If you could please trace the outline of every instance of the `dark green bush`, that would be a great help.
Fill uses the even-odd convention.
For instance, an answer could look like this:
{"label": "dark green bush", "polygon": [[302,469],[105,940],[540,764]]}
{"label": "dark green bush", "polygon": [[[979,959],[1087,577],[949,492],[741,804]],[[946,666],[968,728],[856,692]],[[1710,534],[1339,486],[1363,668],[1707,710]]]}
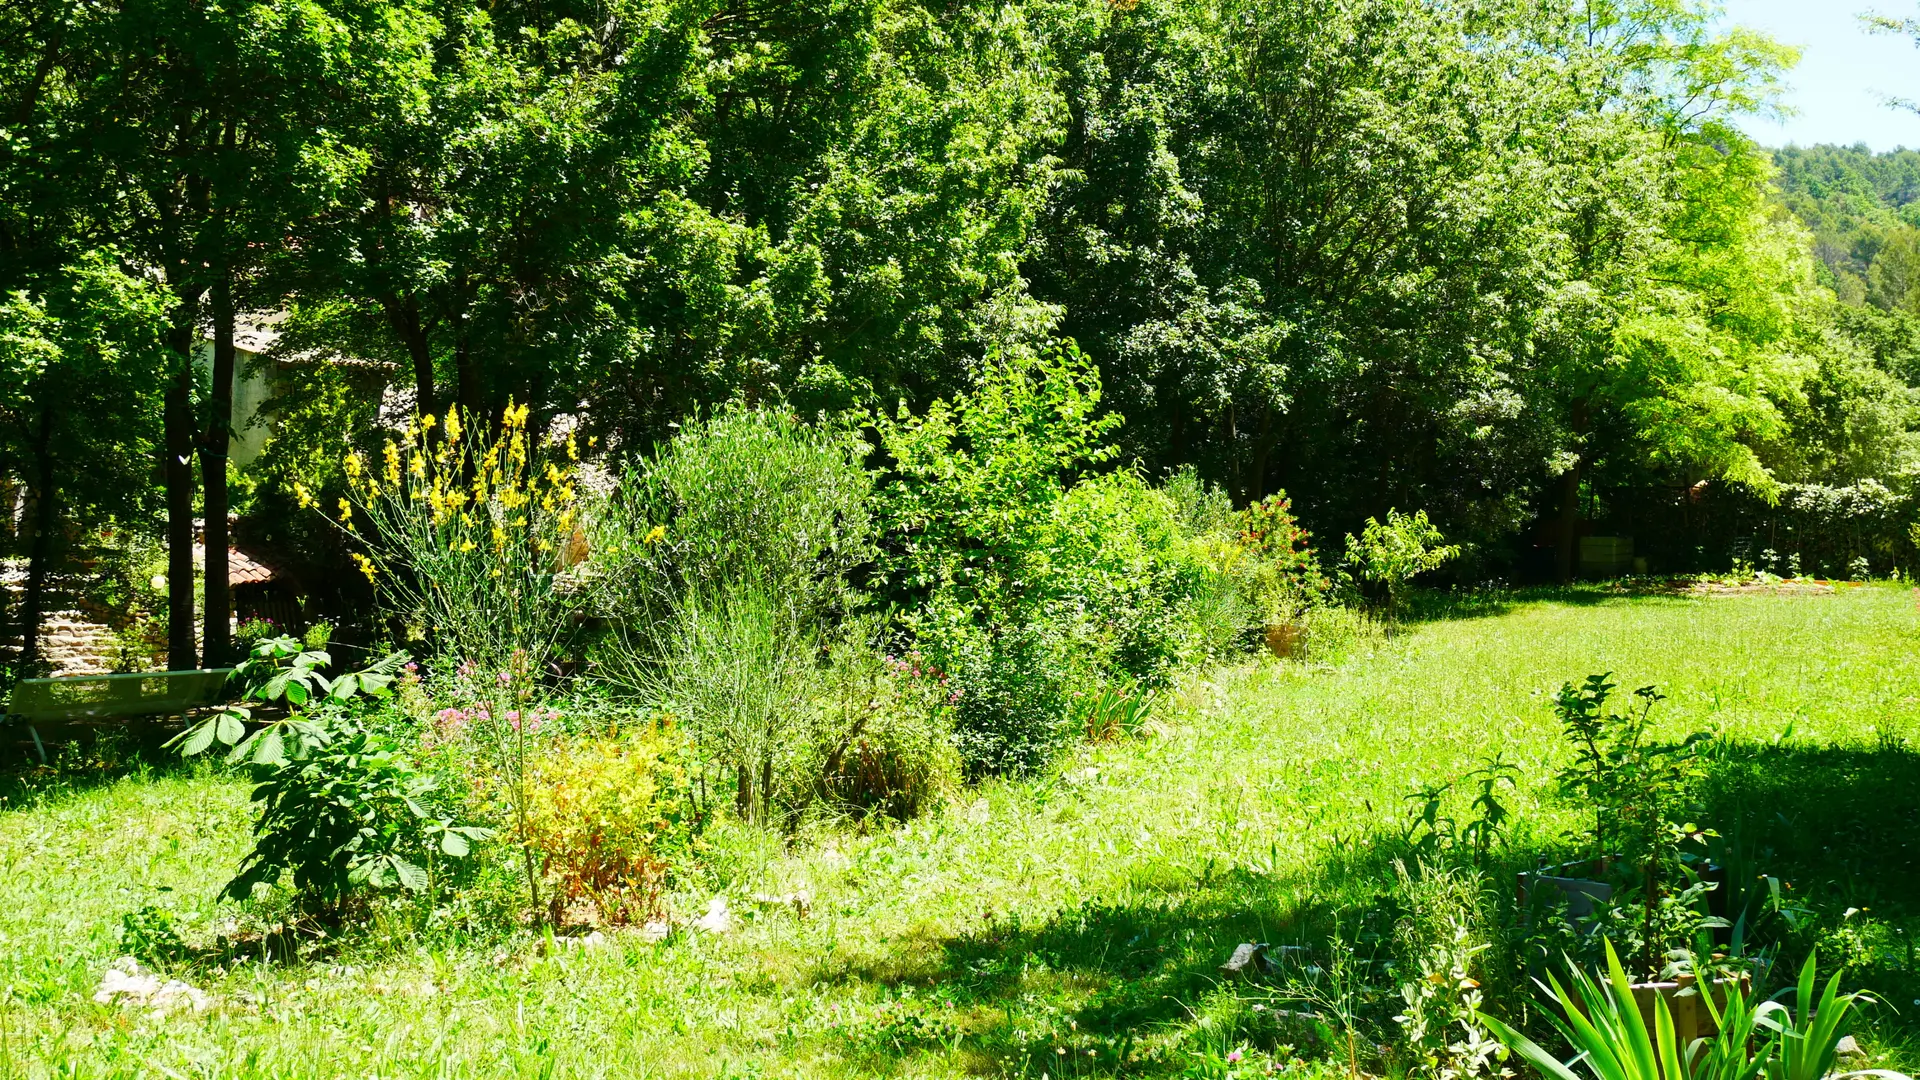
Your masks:
{"label": "dark green bush", "polygon": [[[1205,652],[1212,635],[1200,620],[1219,611],[1205,544],[1186,522],[1182,503],[1129,471],[1082,475],[1114,454],[1102,441],[1120,419],[1099,412],[1100,384],[1093,364],[1070,346],[1045,359],[1000,361],[988,366],[976,391],[934,404],[925,415],[883,418],[877,426],[896,473],[884,491],[881,517],[887,527],[889,580],[916,608],[909,621],[926,656],[950,681],[954,736],[969,773],[1020,772],[1039,767],[1076,734],[1067,706],[1074,692],[1112,684],[1152,688],[1165,685],[1182,659]],[[1184,501],[1205,510],[1204,496]]]}

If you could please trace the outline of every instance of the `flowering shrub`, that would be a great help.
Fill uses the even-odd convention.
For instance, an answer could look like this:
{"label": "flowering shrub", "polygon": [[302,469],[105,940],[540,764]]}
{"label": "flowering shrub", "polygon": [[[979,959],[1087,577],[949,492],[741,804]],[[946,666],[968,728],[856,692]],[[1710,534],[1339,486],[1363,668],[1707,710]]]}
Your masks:
{"label": "flowering shrub", "polygon": [[589,903],[603,923],[642,921],[658,913],[674,865],[689,855],[696,842],[699,822],[689,811],[686,788],[689,777],[680,761],[682,747],[669,723],[662,721],[596,736],[546,741],[528,763],[530,794],[526,833],[541,862],[553,921],[563,921],[571,904]]}
{"label": "flowering shrub", "polygon": [[1236,543],[1243,558],[1236,563],[1237,577],[1243,594],[1266,627],[1277,627],[1297,622],[1325,591],[1327,583],[1310,543],[1310,533],[1299,525],[1292,514],[1290,500],[1282,490],[1253,503],[1240,513]]}
{"label": "flowering shrub", "polygon": [[[566,575],[576,552],[579,517],[573,472],[579,449],[570,434],[556,460],[540,461],[527,428],[528,407],[509,405],[494,436],[472,429],[457,409],[449,409],[443,423],[428,415],[408,424],[400,439],[387,441],[377,466],[351,451],[343,460],[350,494],[339,499],[335,521],[358,546],[350,556],[391,607],[441,652],[499,672],[518,666],[538,673],[547,666],[570,624],[576,593]],[[304,505],[317,506],[308,490],[295,487]]]}
{"label": "flowering shrub", "polygon": [[[390,606],[446,657],[460,657],[460,698],[470,704],[474,742],[487,754],[512,817],[533,907],[541,908],[538,870],[527,832],[529,730],[513,720],[530,705],[537,680],[549,668],[571,626],[579,595],[568,574],[581,545],[573,469],[580,452],[571,433],[551,460],[540,460],[527,427],[529,409],[508,404],[496,434],[468,428],[473,420],[450,408],[435,438],[436,419],[429,415],[410,422],[399,440],[387,440],[378,466],[351,451],[342,462],[351,495],[339,498],[337,523],[360,547],[350,554]],[[303,505],[316,505],[306,488],[296,488]]]}

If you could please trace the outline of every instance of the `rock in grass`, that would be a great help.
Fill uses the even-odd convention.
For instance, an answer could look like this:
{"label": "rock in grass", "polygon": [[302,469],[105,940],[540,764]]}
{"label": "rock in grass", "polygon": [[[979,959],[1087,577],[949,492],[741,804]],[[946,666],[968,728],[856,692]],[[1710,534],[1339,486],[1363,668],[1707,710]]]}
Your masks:
{"label": "rock in grass", "polygon": [[169,1012],[185,1007],[200,1013],[209,1007],[210,999],[205,992],[180,980],[169,980],[163,983],[157,976],[147,972],[131,957],[124,957],[105,971],[93,995],[93,1000],[99,1004],[151,1007],[162,1012]]}
{"label": "rock in grass", "polygon": [[710,933],[718,934],[727,932],[731,926],[731,916],[726,898],[722,896],[716,896],[710,902],[706,913],[692,921],[692,925],[695,929]]}
{"label": "rock in grass", "polygon": [[1852,1035],[1846,1035],[1840,1039],[1835,1048],[1835,1055],[1837,1059],[1865,1060],[1868,1056],[1862,1049]]}
{"label": "rock in grass", "polygon": [[1236,978],[1251,978],[1272,973],[1274,966],[1267,954],[1268,943],[1242,943],[1236,947],[1230,958],[1216,969],[1224,976]]}

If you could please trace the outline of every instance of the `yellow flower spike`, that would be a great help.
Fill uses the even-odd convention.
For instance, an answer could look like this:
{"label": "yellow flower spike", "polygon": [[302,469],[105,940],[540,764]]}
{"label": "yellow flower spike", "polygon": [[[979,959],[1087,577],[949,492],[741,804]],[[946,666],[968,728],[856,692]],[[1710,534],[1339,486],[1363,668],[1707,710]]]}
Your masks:
{"label": "yellow flower spike", "polygon": [[445,425],[446,440],[448,444],[456,444],[460,438],[461,428],[458,410],[456,406],[450,406],[447,411]]}
{"label": "yellow flower spike", "polygon": [[579,461],[579,455],[575,432],[569,431],[566,441],[566,450],[570,461]]}
{"label": "yellow flower spike", "polygon": [[470,552],[476,549],[476,545],[471,539],[467,539],[460,544],[459,549],[462,552]]}
{"label": "yellow flower spike", "polygon": [[317,501],[304,483],[296,482],[294,488],[297,504],[303,509],[311,509],[317,506]]}
{"label": "yellow flower spike", "polygon": [[361,552],[351,552],[350,555],[371,584],[376,582],[376,571],[372,560]]}
{"label": "yellow flower spike", "polygon": [[350,524],[352,515],[352,504],[346,497],[343,496],[338,499],[339,514],[340,520],[343,524]]}
{"label": "yellow flower spike", "polygon": [[358,480],[363,474],[363,463],[357,451],[350,451],[343,457],[343,467],[350,480]]}
{"label": "yellow flower spike", "polygon": [[387,482],[390,486],[398,486],[400,477],[400,456],[399,449],[390,438],[385,444],[384,450],[385,468],[385,475]]}
{"label": "yellow flower spike", "polygon": [[664,539],[666,533],[666,529],[664,525],[656,525],[645,535],[645,543],[650,544],[656,543]]}
{"label": "yellow flower spike", "polygon": [[436,417],[432,414],[427,414],[420,418],[420,427],[423,432],[429,431],[436,425]]}

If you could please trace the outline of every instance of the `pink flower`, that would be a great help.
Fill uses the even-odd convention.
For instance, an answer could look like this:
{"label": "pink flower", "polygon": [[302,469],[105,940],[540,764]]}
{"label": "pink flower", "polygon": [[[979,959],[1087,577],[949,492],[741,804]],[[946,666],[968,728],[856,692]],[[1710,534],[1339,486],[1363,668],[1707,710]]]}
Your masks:
{"label": "pink flower", "polygon": [[471,660],[463,660],[457,668],[457,674],[461,677],[470,677],[478,672],[478,668]]}
{"label": "pink flower", "polygon": [[1238,1049],[1228,1052],[1225,1059],[1228,1064],[1238,1064],[1242,1059],[1242,1054]]}

